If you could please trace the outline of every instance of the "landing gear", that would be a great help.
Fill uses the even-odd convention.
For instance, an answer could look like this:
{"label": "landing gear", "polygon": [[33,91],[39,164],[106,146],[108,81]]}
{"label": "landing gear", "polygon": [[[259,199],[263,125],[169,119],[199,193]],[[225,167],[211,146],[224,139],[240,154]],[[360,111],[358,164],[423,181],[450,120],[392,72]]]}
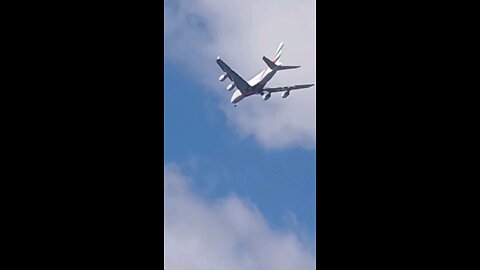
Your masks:
{"label": "landing gear", "polygon": [[236,103],[235,105],[234,103],[234,107],[237,107]]}

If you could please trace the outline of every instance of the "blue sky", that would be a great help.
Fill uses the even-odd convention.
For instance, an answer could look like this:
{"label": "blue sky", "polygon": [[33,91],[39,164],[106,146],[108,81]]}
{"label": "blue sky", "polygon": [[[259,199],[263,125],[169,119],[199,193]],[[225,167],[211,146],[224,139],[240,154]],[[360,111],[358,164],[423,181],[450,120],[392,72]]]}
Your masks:
{"label": "blue sky", "polygon": [[[178,164],[187,175],[195,179],[193,190],[205,198],[214,199],[233,193],[249,200],[257,206],[260,211],[274,227],[282,228],[289,227],[289,221],[284,219],[288,212],[294,213],[299,223],[304,226],[310,235],[314,235],[315,229],[316,151],[295,147],[279,150],[266,149],[251,137],[242,138],[235,131],[228,127],[226,117],[218,106],[218,97],[206,94],[202,84],[196,82],[180,67],[165,61],[165,92],[164,96],[165,108],[164,140],[165,150],[164,157],[166,162]],[[225,91],[225,98],[229,99],[230,93]],[[243,113],[239,106],[236,113]]]}

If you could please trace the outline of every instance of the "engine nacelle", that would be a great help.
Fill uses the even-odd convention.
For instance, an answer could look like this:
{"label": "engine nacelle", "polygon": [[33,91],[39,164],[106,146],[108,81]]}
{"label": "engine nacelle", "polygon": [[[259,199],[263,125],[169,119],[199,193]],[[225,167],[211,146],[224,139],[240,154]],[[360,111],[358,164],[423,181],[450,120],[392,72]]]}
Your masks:
{"label": "engine nacelle", "polygon": [[224,81],[227,77],[227,75],[228,74],[224,73],[220,75],[219,80],[220,81]]}
{"label": "engine nacelle", "polygon": [[226,89],[229,91],[233,90],[235,88],[235,84],[233,82],[229,84]]}
{"label": "engine nacelle", "polygon": [[287,91],[282,94],[282,98],[285,98],[289,96],[289,91]]}
{"label": "engine nacelle", "polygon": [[266,93],[268,94],[263,95],[263,99],[266,101],[267,100],[271,97],[271,93]]}

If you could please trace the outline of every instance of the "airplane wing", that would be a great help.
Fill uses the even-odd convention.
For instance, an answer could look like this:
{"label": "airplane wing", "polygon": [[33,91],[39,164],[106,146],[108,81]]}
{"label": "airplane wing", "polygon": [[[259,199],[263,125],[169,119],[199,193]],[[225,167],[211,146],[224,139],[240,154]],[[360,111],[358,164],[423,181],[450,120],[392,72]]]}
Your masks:
{"label": "airplane wing", "polygon": [[293,90],[298,89],[308,88],[315,85],[316,84],[306,84],[302,85],[286,86],[285,87],[267,88],[262,89],[265,91],[272,92],[278,92],[289,91]]}
{"label": "airplane wing", "polygon": [[241,77],[234,71],[225,63],[218,57],[216,61],[217,61],[217,63],[221,68],[227,75],[230,80],[234,82],[235,86],[239,89],[242,94],[246,94],[248,89],[250,88],[250,85]]}

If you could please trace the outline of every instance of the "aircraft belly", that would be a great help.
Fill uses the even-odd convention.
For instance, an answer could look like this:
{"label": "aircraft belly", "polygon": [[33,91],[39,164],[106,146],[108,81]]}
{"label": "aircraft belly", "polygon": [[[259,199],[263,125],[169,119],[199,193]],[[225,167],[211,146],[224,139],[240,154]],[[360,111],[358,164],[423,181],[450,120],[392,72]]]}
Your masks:
{"label": "aircraft belly", "polygon": [[248,85],[254,86],[259,82],[260,82],[262,78],[261,77],[260,75],[262,74],[259,74],[248,82],[250,84]]}

